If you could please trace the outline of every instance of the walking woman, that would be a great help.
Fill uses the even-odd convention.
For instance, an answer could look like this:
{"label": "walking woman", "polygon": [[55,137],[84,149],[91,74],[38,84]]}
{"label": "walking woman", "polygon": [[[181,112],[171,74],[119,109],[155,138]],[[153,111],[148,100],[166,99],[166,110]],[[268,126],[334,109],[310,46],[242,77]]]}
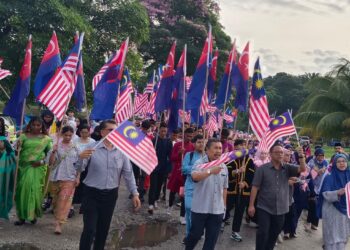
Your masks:
{"label": "walking woman", "polygon": [[16,166],[16,163],[14,151],[5,136],[0,136],[0,218],[9,219],[8,214],[12,207],[13,198],[14,178],[14,174]]}
{"label": "walking woman", "polygon": [[350,180],[350,171],[348,167],[348,160],[346,155],[342,154],[336,154],[333,160],[331,173],[326,176],[322,185],[319,198],[319,213],[321,210],[323,232],[324,250],[345,250],[350,234],[350,220],[347,216],[346,200],[344,187]]}
{"label": "walking woman", "polygon": [[69,126],[63,127],[61,132],[62,136],[62,140],[56,146],[55,144],[50,154],[49,160],[49,164],[51,167],[50,182],[51,180],[51,194],[53,198],[53,205],[55,220],[55,234],[61,234],[62,230],[61,227],[67,220],[68,214],[71,207],[75,189],[75,187],[79,185],[80,175],[75,168],[75,164],[78,160],[79,154],[77,147],[73,145],[72,138],[75,130]]}
{"label": "walking woman", "polygon": [[15,225],[23,225],[26,220],[31,222],[32,224],[36,224],[37,218],[42,216],[42,210],[41,205],[44,191],[47,168],[44,159],[46,158],[46,154],[52,149],[52,142],[51,138],[47,136],[47,132],[42,120],[38,117],[33,117],[27,126],[24,133],[18,138],[17,146],[20,151],[19,162],[19,166],[17,180],[16,194],[15,199],[18,219],[15,223]]}

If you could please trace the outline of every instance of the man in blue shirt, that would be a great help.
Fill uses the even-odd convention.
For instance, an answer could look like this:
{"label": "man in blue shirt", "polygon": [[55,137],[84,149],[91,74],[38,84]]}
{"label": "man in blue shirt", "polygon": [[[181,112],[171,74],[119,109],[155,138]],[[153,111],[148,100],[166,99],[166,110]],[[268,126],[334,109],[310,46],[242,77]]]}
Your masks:
{"label": "man in blue shirt", "polygon": [[193,188],[194,183],[191,176],[192,170],[194,163],[205,155],[204,152],[204,140],[203,135],[197,135],[193,138],[192,143],[193,143],[195,147],[195,151],[191,152],[188,152],[185,156],[182,163],[182,173],[185,178],[186,176],[185,186],[185,190],[184,194],[185,200],[185,208],[186,228],[186,237],[188,236],[191,226],[191,216],[192,200],[193,192],[194,186]]}

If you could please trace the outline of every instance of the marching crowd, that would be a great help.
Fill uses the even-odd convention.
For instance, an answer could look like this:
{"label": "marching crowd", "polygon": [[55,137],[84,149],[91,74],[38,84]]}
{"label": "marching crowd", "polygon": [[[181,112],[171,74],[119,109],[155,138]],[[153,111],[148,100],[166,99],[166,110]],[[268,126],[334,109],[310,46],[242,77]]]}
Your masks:
{"label": "marching crowd", "polygon": [[[257,228],[256,239],[256,250],[273,250],[277,241],[297,238],[297,230],[299,219],[303,211],[307,209],[307,220],[304,226],[306,231],[311,232],[318,229],[319,221],[322,217],[323,248],[327,250],[345,250],[350,234],[350,220],[347,215],[347,209],[344,186],[350,181],[349,156],[338,142],[335,146],[335,153],[328,162],[325,157],[325,150],[321,147],[315,147],[312,154],[309,144],[300,146],[292,145],[287,141],[277,141],[268,152],[257,150],[258,141],[249,135],[236,133],[229,129],[225,128],[211,138],[207,138],[204,129],[193,124],[185,123],[183,131],[177,130],[168,133],[167,123],[148,120],[135,119],[133,124],[152,140],[159,163],[149,176],[106,139],[101,143],[97,143],[118,126],[113,119],[97,123],[74,117],[74,111],[68,111],[62,122],[55,122],[53,113],[44,110],[41,117],[33,117],[16,141],[11,144],[6,136],[4,120],[0,117],[0,217],[7,219],[10,210],[15,204],[18,220],[13,224],[20,226],[26,223],[36,224],[44,210],[52,209],[55,218],[54,234],[63,234],[63,226],[70,217],[74,216],[74,205],[79,204],[79,213],[83,214],[84,225],[80,240],[80,250],[104,249],[113,213],[118,196],[118,188],[122,176],[124,180],[136,211],[147,199],[149,215],[156,213],[159,201],[168,201],[167,213],[174,214],[173,208],[179,198],[180,207],[179,222],[187,227],[183,242],[186,250],[194,249],[200,239],[204,237],[203,249],[207,250],[214,249],[220,232],[230,225],[232,229],[231,239],[238,242],[244,240],[240,234],[242,220]],[[201,165],[217,160],[226,152],[238,151],[246,149],[248,153],[226,164],[222,163],[208,168],[200,168]],[[15,166],[18,157],[18,170]]]}

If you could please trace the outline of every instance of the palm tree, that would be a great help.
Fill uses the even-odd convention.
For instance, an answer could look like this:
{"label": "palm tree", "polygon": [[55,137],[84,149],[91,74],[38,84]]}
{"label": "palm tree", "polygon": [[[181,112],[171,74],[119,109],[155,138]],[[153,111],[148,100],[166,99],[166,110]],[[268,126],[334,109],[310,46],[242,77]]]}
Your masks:
{"label": "palm tree", "polygon": [[299,126],[305,127],[312,131],[314,136],[323,136],[329,138],[334,137],[341,138],[350,137],[350,61],[343,58],[338,65],[336,65],[332,71],[325,76],[318,76],[313,78],[308,82],[306,83],[306,87],[310,90],[310,94],[300,109],[295,119],[296,124]]}

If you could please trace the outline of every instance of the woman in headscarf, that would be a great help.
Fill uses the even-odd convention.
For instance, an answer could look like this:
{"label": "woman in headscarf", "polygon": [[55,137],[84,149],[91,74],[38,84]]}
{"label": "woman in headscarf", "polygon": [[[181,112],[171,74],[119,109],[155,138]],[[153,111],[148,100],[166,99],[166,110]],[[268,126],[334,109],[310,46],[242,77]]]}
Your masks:
{"label": "woman in headscarf", "polygon": [[255,155],[254,159],[254,163],[257,168],[269,162],[270,161],[269,157],[269,153],[266,151],[262,150],[258,150]]}
{"label": "woman in headscarf", "polygon": [[47,132],[43,121],[38,117],[33,117],[26,128],[25,132],[19,137],[17,145],[20,149],[19,164],[15,199],[18,219],[15,223],[15,225],[23,225],[26,220],[31,222],[32,224],[36,224],[37,218],[42,216],[42,211],[41,204],[44,194],[47,166],[45,163],[46,154],[51,150],[52,144],[51,138],[47,136]]}
{"label": "woman in headscarf", "polygon": [[9,143],[4,136],[0,136],[0,218],[9,219],[8,214],[12,207],[14,182],[14,174],[16,166],[16,163],[14,151]]}
{"label": "woman in headscarf", "polygon": [[319,199],[319,214],[323,219],[322,228],[323,226],[323,232],[324,250],[345,250],[350,234],[350,220],[347,216],[346,200],[344,187],[350,180],[350,171],[348,167],[348,158],[343,154],[337,154],[334,159],[331,172],[325,178],[321,187]]}

